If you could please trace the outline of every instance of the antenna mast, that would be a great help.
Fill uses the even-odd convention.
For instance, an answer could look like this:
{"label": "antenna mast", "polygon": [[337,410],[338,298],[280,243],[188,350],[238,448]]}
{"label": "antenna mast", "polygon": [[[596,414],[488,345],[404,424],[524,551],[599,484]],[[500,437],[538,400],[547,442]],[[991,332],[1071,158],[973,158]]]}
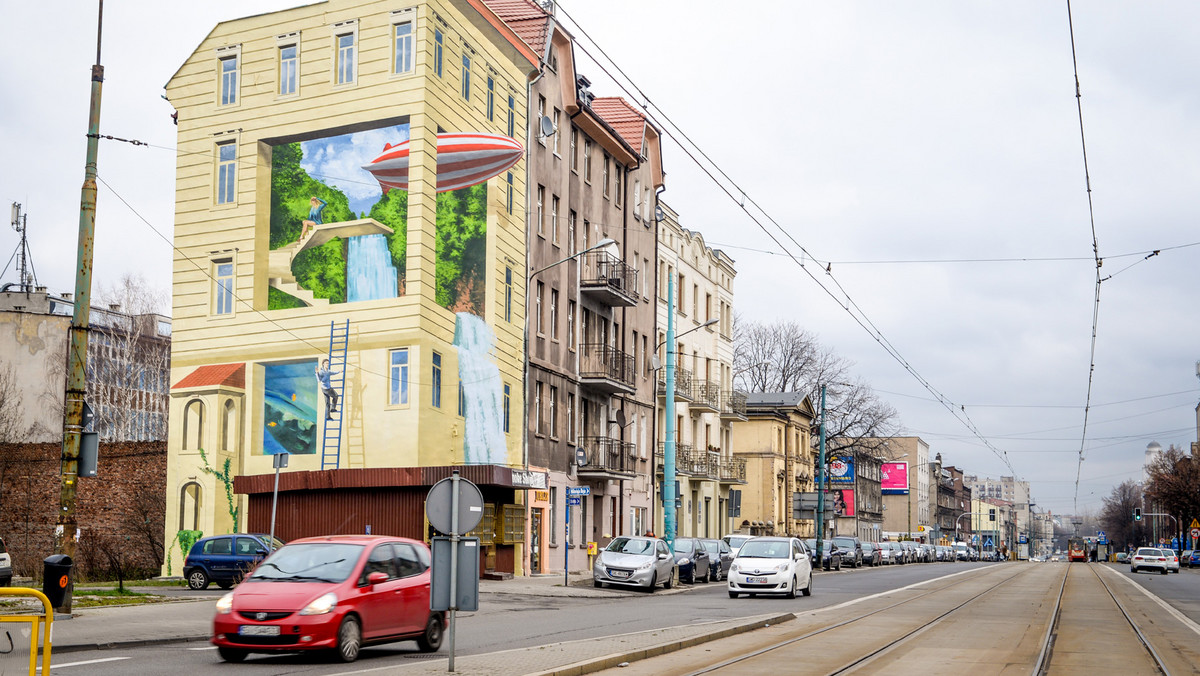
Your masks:
{"label": "antenna mast", "polygon": [[17,264],[19,291],[27,293],[32,292],[37,284],[36,272],[32,270],[32,261],[26,234],[27,230],[27,214],[22,213],[22,205],[14,202],[12,206],[12,226],[20,236],[17,252]]}

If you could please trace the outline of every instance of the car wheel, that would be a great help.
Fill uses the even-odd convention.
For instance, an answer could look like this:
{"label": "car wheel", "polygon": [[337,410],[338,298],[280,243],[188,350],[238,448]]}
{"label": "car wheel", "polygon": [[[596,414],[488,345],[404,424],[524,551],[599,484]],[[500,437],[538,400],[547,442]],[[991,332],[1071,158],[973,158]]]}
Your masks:
{"label": "car wheel", "polygon": [[730,599],[735,599],[739,597],[738,593],[733,591],[729,591],[728,594]]}
{"label": "car wheel", "polygon": [[337,634],[337,644],[336,653],[338,658],[343,662],[352,662],[357,659],[361,646],[362,631],[358,619],[352,615],[348,615],[342,621]]}
{"label": "car wheel", "polygon": [[710,569],[706,567],[704,576],[700,581],[705,583],[706,585],[710,580]]}
{"label": "car wheel", "polygon": [[1137,567],[1135,566],[1131,566],[1131,570],[1130,568],[1131,573],[1137,573],[1138,571]]}
{"label": "car wheel", "polygon": [[1161,574],[1164,575],[1168,575],[1169,573],[1169,571],[1165,568],[1164,567]]}
{"label": "car wheel", "polygon": [[600,580],[594,579],[593,583],[595,588],[603,588],[604,585]]}
{"label": "car wheel", "polygon": [[786,594],[786,598],[791,599],[795,599],[798,585],[797,578],[793,576],[788,592]]}
{"label": "car wheel", "polygon": [[188,586],[194,590],[203,590],[207,588],[209,584],[209,577],[205,571],[201,569],[195,569],[187,575]]}
{"label": "car wheel", "polygon": [[244,661],[248,654],[246,650],[225,647],[220,645],[218,648],[218,653],[222,660],[235,663]]}
{"label": "car wheel", "polygon": [[812,575],[810,570],[810,573],[807,586],[801,591],[804,596],[811,596],[812,590]]}
{"label": "car wheel", "polygon": [[655,571],[652,576],[648,589],[648,593],[655,593],[658,582],[657,584],[657,572]]}
{"label": "car wheel", "polygon": [[756,598],[756,593],[749,593],[746,595],[750,598]]}
{"label": "car wheel", "polygon": [[668,579],[664,584],[664,589],[670,589],[674,586],[676,582],[677,570],[673,568],[671,573]]}
{"label": "car wheel", "polygon": [[437,615],[431,615],[428,620],[424,633],[416,641],[421,652],[435,652],[439,650],[442,644],[443,634],[442,619]]}
{"label": "car wheel", "polygon": [[220,581],[216,582],[217,586],[222,589],[229,589],[234,585],[233,581]]}

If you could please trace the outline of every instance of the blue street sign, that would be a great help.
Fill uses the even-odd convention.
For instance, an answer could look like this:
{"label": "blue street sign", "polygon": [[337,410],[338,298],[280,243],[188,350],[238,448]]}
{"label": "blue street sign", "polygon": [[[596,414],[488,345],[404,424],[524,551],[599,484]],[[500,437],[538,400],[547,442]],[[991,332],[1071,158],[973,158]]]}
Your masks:
{"label": "blue street sign", "polygon": [[567,497],[567,505],[581,505],[581,497]]}
{"label": "blue street sign", "polygon": [[1019,544],[1027,544],[1027,536],[1023,534],[1019,536]]}
{"label": "blue street sign", "polygon": [[1173,537],[1171,541],[1171,547],[1174,551],[1179,549],[1179,541],[1178,537]]}
{"label": "blue street sign", "polygon": [[590,495],[590,487],[586,486],[582,486],[578,487],[567,487],[566,492],[568,496],[585,496]]}
{"label": "blue street sign", "polygon": [[1107,544],[1107,539],[1105,531],[1099,531],[1098,533],[1097,540],[1098,544]]}
{"label": "blue street sign", "polygon": [[992,537],[988,536],[984,542],[984,546],[985,548],[989,548],[994,547]]}

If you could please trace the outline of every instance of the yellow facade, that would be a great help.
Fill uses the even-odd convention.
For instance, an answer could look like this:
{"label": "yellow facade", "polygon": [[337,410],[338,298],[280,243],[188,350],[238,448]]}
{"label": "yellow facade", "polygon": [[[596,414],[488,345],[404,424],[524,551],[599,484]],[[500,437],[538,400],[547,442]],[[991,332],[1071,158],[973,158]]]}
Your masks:
{"label": "yellow facade", "polygon": [[[339,468],[359,468],[464,465],[465,417],[458,414],[459,350],[455,345],[456,313],[438,300],[437,133],[473,132],[507,136],[510,96],[516,139],[525,145],[527,80],[536,70],[536,56],[480,2],[437,0],[408,5],[364,0],[332,0],[218,24],[171,80],[166,95],[179,114],[173,305],[172,389],[166,528],[169,543],[180,529],[214,534],[245,528],[246,497],[225,493],[233,476],[272,473],[272,459],[264,451],[264,389],[270,364],[314,363],[329,351],[331,324],[349,323]],[[282,145],[329,138],[352,144],[372,131],[407,127],[409,150],[406,237],[398,297],[325,303],[272,271],[273,156]],[[482,304],[480,318],[495,336],[488,353],[507,389],[504,404],[511,417],[497,465],[521,466],[521,445],[525,242],[525,169],[523,160],[487,182]],[[393,350],[407,350],[407,401],[394,402]],[[244,364],[244,386],[206,382],[213,365]],[[292,453],[287,471],[322,469],[320,431],[315,454]],[[440,407],[433,405],[433,353],[441,357]],[[402,60],[396,28],[407,21],[412,34]],[[198,519],[184,486],[200,485]],[[336,178],[351,196],[363,179]],[[234,180],[221,152],[236,149]],[[276,297],[305,305],[271,309]]]}
{"label": "yellow facade", "polygon": [[791,497],[794,492],[810,492],[815,490],[814,476],[817,459],[809,432],[815,412],[806,396],[794,405],[762,406],[751,401],[747,408],[747,420],[733,423],[733,446],[736,456],[746,460],[747,485],[743,487],[741,517],[734,520],[738,532],[760,535],[789,535],[799,537],[814,537],[816,524],[811,520],[792,519]]}

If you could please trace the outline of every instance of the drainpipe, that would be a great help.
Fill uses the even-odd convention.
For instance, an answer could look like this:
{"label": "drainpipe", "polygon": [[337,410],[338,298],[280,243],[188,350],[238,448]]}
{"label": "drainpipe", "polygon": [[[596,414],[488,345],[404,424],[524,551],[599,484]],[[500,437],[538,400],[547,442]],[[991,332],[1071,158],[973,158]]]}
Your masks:
{"label": "drainpipe", "polygon": [[[526,158],[526,218],[524,256],[522,271],[522,277],[525,281],[524,288],[525,308],[523,320],[522,381],[523,399],[523,408],[527,411],[530,398],[528,384],[529,368],[529,318],[528,305],[529,285],[529,216],[532,207],[529,187],[533,174],[531,155],[533,136],[528,113],[533,107],[533,86],[544,76],[544,62],[539,64],[537,76],[527,81]],[[529,468],[529,439],[528,418],[526,414],[522,423],[522,459],[523,467],[527,472]],[[528,544],[529,537],[527,535],[522,564],[527,576],[530,572],[531,554]],[[531,517],[531,500],[524,500],[525,512],[524,517],[526,534],[530,533]]]}

